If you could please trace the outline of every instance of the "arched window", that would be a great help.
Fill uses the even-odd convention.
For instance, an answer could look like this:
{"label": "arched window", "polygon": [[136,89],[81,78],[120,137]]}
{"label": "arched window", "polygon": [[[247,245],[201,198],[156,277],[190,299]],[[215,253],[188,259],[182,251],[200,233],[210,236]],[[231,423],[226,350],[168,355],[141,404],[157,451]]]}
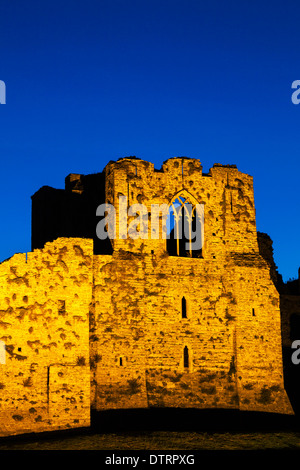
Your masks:
{"label": "arched window", "polygon": [[200,258],[202,257],[202,250],[204,239],[204,208],[203,204],[198,204],[194,198],[185,191],[183,191],[174,198],[170,205],[167,221],[167,250],[170,256],[174,256]]}
{"label": "arched window", "polygon": [[181,308],[182,318],[187,318],[187,303],[185,297],[182,297],[181,304]]}
{"label": "arched window", "polygon": [[183,356],[184,368],[189,368],[189,351],[187,346],[185,346],[184,349]]}

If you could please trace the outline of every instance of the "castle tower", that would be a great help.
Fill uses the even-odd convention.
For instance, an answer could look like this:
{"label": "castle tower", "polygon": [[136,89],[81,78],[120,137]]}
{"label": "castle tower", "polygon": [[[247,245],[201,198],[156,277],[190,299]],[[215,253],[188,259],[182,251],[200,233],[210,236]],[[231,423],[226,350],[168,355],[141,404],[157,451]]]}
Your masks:
{"label": "castle tower", "polygon": [[[204,174],[199,160],[184,158],[171,158],[165,162],[160,170],[156,170],[151,163],[134,158],[125,158],[108,164],[105,169],[106,202],[116,207],[116,239],[112,240],[113,255],[109,257],[101,255],[94,256],[95,308],[91,347],[94,354],[102,357],[95,366],[94,375],[96,386],[93,405],[96,409],[153,406],[210,408],[214,407],[286,413],[292,412],[283,384],[279,296],[271,278],[269,265],[259,253],[257,237],[252,177],[239,171],[235,166],[215,164],[208,174]],[[192,206],[198,205],[203,209],[202,226],[203,242],[200,253],[191,256],[189,248],[180,252],[164,236],[160,225],[158,237],[153,236],[151,221],[154,205],[164,205],[171,208],[176,201],[186,201]],[[135,204],[144,205],[143,217],[139,217],[141,237],[133,230],[134,237],[130,237],[130,229],[136,228],[137,213]],[[127,203],[127,207],[119,206],[120,198]],[[129,231],[124,233],[124,223]]]}

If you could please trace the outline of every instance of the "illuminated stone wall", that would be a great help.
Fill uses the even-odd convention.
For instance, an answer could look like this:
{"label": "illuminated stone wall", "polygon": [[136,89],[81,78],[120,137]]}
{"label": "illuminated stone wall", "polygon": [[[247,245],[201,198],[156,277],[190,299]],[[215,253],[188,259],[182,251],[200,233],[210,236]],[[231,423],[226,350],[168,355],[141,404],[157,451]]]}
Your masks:
{"label": "illuminated stone wall", "polygon": [[90,379],[89,356],[89,309],[92,291],[92,244],[91,240],[73,239],[59,239],[54,242],[46,244],[44,249],[25,254],[17,254],[0,265],[0,338],[5,344],[5,364],[0,364],[0,435],[50,430],[90,425]]}
{"label": "illuminated stone wall", "polygon": [[[99,190],[101,203],[105,188],[106,200],[117,208],[117,233],[120,222],[118,208],[119,196],[126,196],[128,207],[135,203],[143,203],[148,210],[149,239],[117,239],[112,241],[113,254],[100,254],[102,245],[96,250],[93,238],[59,238],[28,254],[17,254],[0,265],[0,339],[5,345],[5,363],[0,359],[0,401],[1,435],[88,426],[90,422],[90,405],[96,410],[130,408],[164,407],[228,408],[285,413],[293,413],[283,385],[279,295],[271,278],[270,264],[260,253],[257,237],[252,177],[238,171],[234,165],[216,165],[205,175],[199,160],[176,158],[166,161],[160,170],[155,170],[152,164],[135,158],[128,158],[107,164],[102,176],[93,178],[69,177],[66,191],[74,191],[81,201],[82,214],[91,194],[94,205],[97,201],[97,182],[106,183]],[[150,238],[151,204],[169,204],[178,194],[204,205],[204,242],[202,258],[169,256],[161,231],[157,239]],[[44,191],[36,194],[34,206],[42,214]],[[39,219],[36,212],[34,230],[38,241]],[[63,205],[56,221],[64,220]],[[186,304],[186,318],[183,318],[183,296]],[[72,226],[73,222],[67,227],[72,237]],[[62,233],[57,221],[56,233]],[[83,186],[92,182],[94,186],[90,188]],[[128,225],[135,217],[128,217]]]}
{"label": "illuminated stone wall", "polygon": [[[153,164],[135,159],[126,159],[110,163],[106,168],[106,187],[107,201],[118,208],[119,196],[127,196],[129,206],[135,203],[144,203],[150,215],[151,204],[169,204],[176,194],[190,195],[205,206],[205,240],[202,259],[171,257],[166,251],[166,240],[146,240],[118,239],[113,241],[114,253],[112,257],[95,256],[94,269],[94,310],[91,343],[93,362],[93,405],[96,409],[153,406],[198,407],[220,407],[288,413],[292,412],[283,384],[279,296],[270,277],[270,266],[260,254],[257,239],[252,177],[241,173],[233,166],[214,165],[208,174],[203,174],[199,160],[175,158],[164,163],[161,171],[154,170]],[[181,305],[183,296],[187,302],[187,318],[182,318]],[[189,350],[189,367],[184,367],[184,347]],[[117,210],[117,234],[120,215]]]}

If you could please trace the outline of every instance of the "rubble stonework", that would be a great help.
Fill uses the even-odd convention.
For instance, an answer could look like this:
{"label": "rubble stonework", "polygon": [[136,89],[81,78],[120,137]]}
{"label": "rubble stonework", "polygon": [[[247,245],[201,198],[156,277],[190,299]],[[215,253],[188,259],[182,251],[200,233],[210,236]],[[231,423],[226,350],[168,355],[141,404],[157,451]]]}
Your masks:
{"label": "rubble stonework", "polygon": [[[293,414],[292,408],[284,388],[279,294],[271,277],[269,263],[260,253],[256,226],[252,176],[239,172],[234,165],[215,164],[207,174],[203,173],[200,160],[185,158],[170,158],[157,171],[150,162],[131,157],[108,163],[102,173],[88,176],[71,174],[67,177],[65,191],[44,187],[32,197],[33,251],[27,254],[17,254],[0,265],[0,339],[6,343],[6,364],[0,364],[1,384],[0,414],[2,435],[90,425],[90,406],[95,410],[158,407],[203,408],[227,408]],[[204,205],[204,243],[201,257],[170,256],[165,239],[161,235],[157,238],[98,240],[96,236],[96,207],[104,201],[116,207],[120,195],[126,196],[129,206],[135,203],[145,204],[150,218],[152,204],[170,204],[179,196]],[[116,210],[117,227],[123,216]]]}

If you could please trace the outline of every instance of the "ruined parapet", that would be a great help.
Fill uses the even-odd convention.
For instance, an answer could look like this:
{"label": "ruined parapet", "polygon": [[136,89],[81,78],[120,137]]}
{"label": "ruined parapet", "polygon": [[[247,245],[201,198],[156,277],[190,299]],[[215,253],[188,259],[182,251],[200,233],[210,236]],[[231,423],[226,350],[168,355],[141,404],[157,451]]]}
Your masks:
{"label": "ruined parapet", "polygon": [[69,174],[65,179],[65,190],[75,192],[81,194],[83,193],[84,189],[83,175],[79,174]]}
{"label": "ruined parapet", "polygon": [[[111,254],[113,250],[138,251],[142,249],[149,253],[153,251],[160,253],[166,252],[166,238],[162,232],[160,217],[160,230],[155,239],[151,232],[151,213],[152,205],[169,206],[179,195],[205,207],[205,234],[203,251],[207,259],[225,255],[229,252],[249,253],[258,252],[252,177],[238,171],[235,165],[214,164],[207,174],[203,173],[200,160],[186,157],[174,157],[165,161],[160,170],[155,170],[153,163],[134,157],[126,157],[107,164],[102,173],[92,175],[70,174],[65,181],[65,190],[56,190],[52,188],[42,188],[32,196],[32,248],[42,248],[45,242],[54,240],[58,237],[85,237],[94,239],[94,254]],[[96,212],[97,207],[105,203],[113,205],[116,210],[116,237],[112,240],[101,240],[96,234],[97,217]],[[148,236],[146,240],[135,238],[134,242],[128,237],[120,235],[120,225],[125,224],[128,228],[136,216],[129,216],[124,222],[125,213],[131,206],[141,204],[147,209],[142,219],[147,226]],[[125,202],[120,209],[120,197]]]}
{"label": "ruined parapet", "polygon": [[[204,250],[206,259],[222,256],[231,251],[241,253],[258,252],[252,177],[246,174],[239,172],[235,165],[227,165],[215,164],[208,174],[203,174],[200,160],[183,157],[170,158],[164,162],[160,170],[155,170],[151,163],[131,157],[108,163],[105,168],[106,180],[106,201],[116,207],[116,234],[120,232],[119,228],[125,224],[129,225],[134,218],[128,218],[124,222],[124,212],[135,204],[143,204],[146,208],[145,221],[148,225],[148,238],[143,240],[135,239],[133,244],[129,237],[117,237],[112,242],[114,250],[139,251],[142,247],[144,251],[162,253],[166,250],[166,241],[160,231],[159,240],[154,240],[151,236],[151,223],[150,219],[152,204],[169,206],[176,198],[176,194],[205,206],[205,227]],[[124,199],[125,205],[120,216],[119,205],[120,198]]]}

